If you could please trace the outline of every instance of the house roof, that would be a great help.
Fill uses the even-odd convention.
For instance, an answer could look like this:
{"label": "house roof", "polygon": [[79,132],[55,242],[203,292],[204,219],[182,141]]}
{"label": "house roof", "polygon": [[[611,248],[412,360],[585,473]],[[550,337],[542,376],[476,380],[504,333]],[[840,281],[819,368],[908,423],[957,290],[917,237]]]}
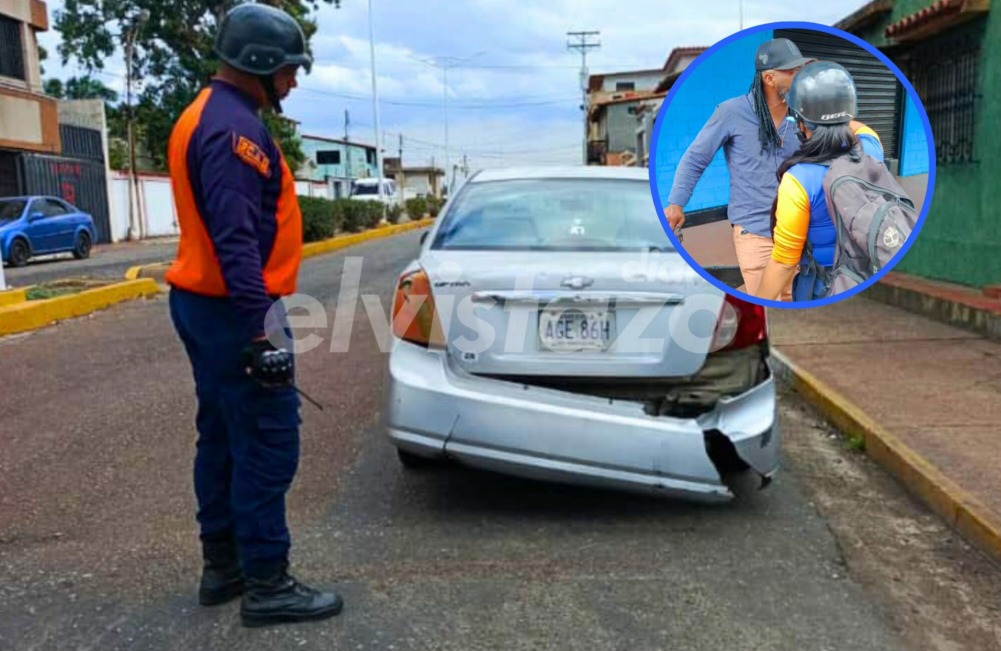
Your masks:
{"label": "house roof", "polygon": [[345,145],[355,146],[364,148],[374,150],[375,146],[359,142],[349,141],[319,136],[318,136],[304,134],[299,137],[303,140],[309,140],[326,142]]}
{"label": "house roof", "polygon": [[405,166],[402,170],[405,174],[409,173],[414,174],[428,174],[432,173],[437,176],[441,176],[445,173],[442,168],[426,166]]}
{"label": "house roof", "polygon": [[631,93],[629,97],[625,97],[617,99],[612,99],[596,103],[591,108],[589,119],[594,120],[600,117],[607,107],[613,105],[633,103],[639,103],[647,100],[666,97],[666,93],[652,92],[641,92]]}
{"label": "house roof", "polygon": [[872,1],[858,9],[835,24],[836,28],[846,31],[857,29],[868,26],[874,22],[881,16],[893,10],[894,4],[894,0],[872,0]]}
{"label": "house roof", "polygon": [[698,55],[707,50],[708,48],[704,46],[687,46],[683,47],[676,47],[669,53],[662,70],[666,72],[673,72],[680,59],[687,56]]}
{"label": "house roof", "polygon": [[907,16],[887,27],[885,31],[886,36],[897,41],[917,41],[976,17],[990,10],[990,0],[937,0],[933,4]]}
{"label": "house roof", "polygon": [[611,78],[628,76],[653,75],[661,72],[660,68],[640,70],[615,72],[591,75],[589,78],[589,83],[588,87],[590,91],[596,91],[601,89],[603,83],[606,78]]}
{"label": "house roof", "polygon": [[680,76],[685,69],[676,69],[679,62],[683,57],[690,56],[697,56],[709,48],[702,46],[690,46],[688,47],[679,47],[672,50],[664,64],[663,70],[666,74],[661,80],[655,88],[655,92],[660,93],[666,93]]}

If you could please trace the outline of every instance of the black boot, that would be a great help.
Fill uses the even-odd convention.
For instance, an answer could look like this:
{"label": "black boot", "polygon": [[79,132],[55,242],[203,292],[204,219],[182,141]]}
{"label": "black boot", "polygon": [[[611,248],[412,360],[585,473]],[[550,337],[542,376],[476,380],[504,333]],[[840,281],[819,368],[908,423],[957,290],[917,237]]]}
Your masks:
{"label": "black boot", "polygon": [[241,595],[244,590],[244,576],[240,565],[235,540],[230,538],[211,540],[202,540],[204,565],[199,590],[199,604],[206,606],[211,606],[225,603]]}
{"label": "black boot", "polygon": [[287,566],[283,566],[268,578],[248,577],[245,592],[241,605],[241,619],[244,626],[257,627],[280,623],[290,623],[325,619],[339,614],[343,606],[343,599],[335,592],[321,592],[299,582],[287,572]]}

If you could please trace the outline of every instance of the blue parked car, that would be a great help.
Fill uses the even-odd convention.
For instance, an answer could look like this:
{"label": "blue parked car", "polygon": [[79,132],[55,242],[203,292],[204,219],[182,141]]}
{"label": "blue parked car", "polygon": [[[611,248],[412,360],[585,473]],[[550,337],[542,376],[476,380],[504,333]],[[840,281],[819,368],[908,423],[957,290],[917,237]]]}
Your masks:
{"label": "blue parked car", "polygon": [[93,217],[61,199],[49,196],[0,198],[0,249],[4,261],[15,267],[24,266],[31,256],[64,252],[72,252],[75,258],[82,259],[89,257],[96,234]]}

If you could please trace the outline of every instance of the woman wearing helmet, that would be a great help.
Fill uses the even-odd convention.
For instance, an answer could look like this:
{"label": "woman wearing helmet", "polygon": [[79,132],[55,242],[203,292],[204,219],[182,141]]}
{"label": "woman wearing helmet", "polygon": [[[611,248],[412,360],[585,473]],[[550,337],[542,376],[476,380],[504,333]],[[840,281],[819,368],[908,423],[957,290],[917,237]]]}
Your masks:
{"label": "woman wearing helmet", "polygon": [[821,283],[817,273],[796,273],[816,266],[829,268],[833,265],[837,239],[835,226],[828,211],[823,182],[830,161],[844,155],[856,157],[867,155],[883,162],[883,150],[877,134],[870,128],[854,120],[857,110],[857,93],[853,79],[846,69],[834,62],[815,62],[804,67],[793,79],[788,96],[789,120],[796,123],[796,134],[802,144],[800,150],[781,165],[778,170],[779,188],[772,212],[774,248],[756,294],[759,298],[778,300],[782,290],[794,276],[793,301],[808,301],[820,297]]}

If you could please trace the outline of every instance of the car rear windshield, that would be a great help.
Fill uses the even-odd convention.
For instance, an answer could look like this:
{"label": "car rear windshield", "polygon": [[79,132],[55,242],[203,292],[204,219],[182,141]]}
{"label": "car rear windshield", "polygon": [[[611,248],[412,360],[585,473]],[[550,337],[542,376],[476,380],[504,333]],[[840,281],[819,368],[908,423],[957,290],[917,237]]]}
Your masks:
{"label": "car rear windshield", "polygon": [[464,188],[446,214],[432,247],[438,249],[465,250],[622,251],[671,249],[671,244],[660,222],[646,181],[603,179],[528,179],[471,183]]}
{"label": "car rear windshield", "polygon": [[8,222],[16,220],[20,218],[26,205],[26,200],[0,200],[0,222]]}

